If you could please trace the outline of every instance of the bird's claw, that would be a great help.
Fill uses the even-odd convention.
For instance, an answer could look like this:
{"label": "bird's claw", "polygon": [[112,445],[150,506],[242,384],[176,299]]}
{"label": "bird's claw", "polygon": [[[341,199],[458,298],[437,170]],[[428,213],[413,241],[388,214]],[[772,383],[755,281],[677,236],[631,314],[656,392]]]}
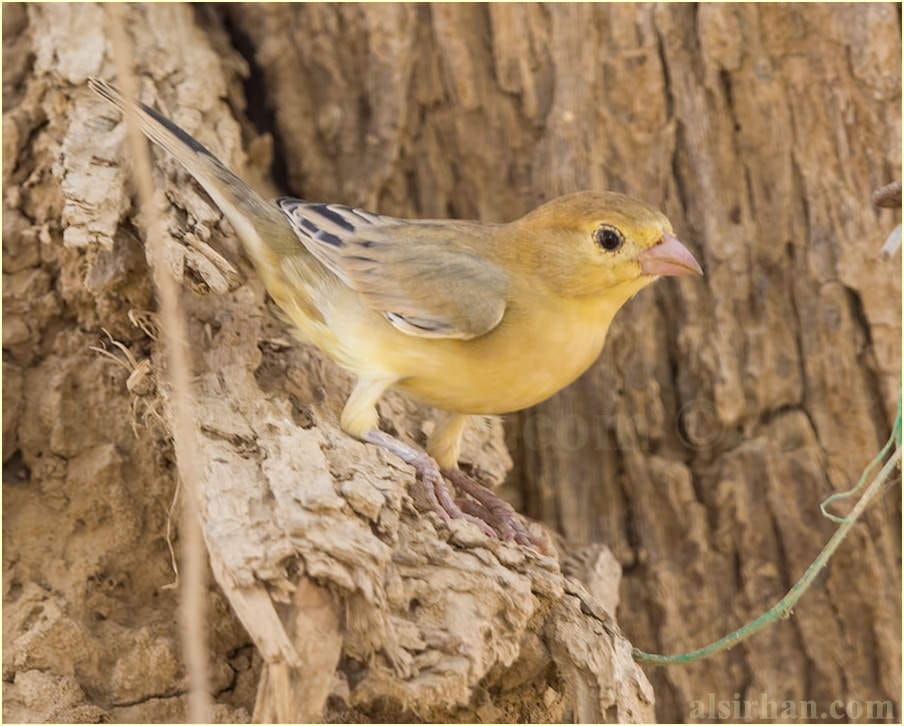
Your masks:
{"label": "bird's claw", "polygon": [[536,548],[545,553],[547,549],[546,543],[533,535],[524,527],[515,511],[507,502],[459,469],[443,469],[442,474],[450,480],[458,489],[473,499],[456,499],[460,509],[488,524],[500,539],[507,541],[513,540],[519,544]]}
{"label": "bird's claw", "polygon": [[412,463],[416,472],[417,479],[423,486],[422,490],[432,508],[447,522],[453,519],[462,519],[474,523],[486,535],[497,539],[500,535],[481,517],[462,510],[450,495],[443,476],[436,462],[425,453],[422,457]]}
{"label": "bird's claw", "polygon": [[511,541],[516,539],[516,533],[509,523],[494,516],[492,512],[476,500],[461,497],[454,500],[462,511],[480,520],[485,523],[492,523],[491,527],[498,538],[504,541]]}
{"label": "bird's claw", "polygon": [[[423,495],[427,505],[441,516],[447,524],[451,519],[461,519],[473,523],[487,536],[532,547],[548,555],[548,547],[544,541],[531,535],[523,525],[515,512],[508,503],[457,468],[442,470],[434,459],[424,451],[411,446],[378,429],[374,429],[365,433],[362,438],[366,441],[391,451],[415,469],[418,485],[418,493]],[[452,498],[446,486],[446,477],[468,497],[457,500]]]}

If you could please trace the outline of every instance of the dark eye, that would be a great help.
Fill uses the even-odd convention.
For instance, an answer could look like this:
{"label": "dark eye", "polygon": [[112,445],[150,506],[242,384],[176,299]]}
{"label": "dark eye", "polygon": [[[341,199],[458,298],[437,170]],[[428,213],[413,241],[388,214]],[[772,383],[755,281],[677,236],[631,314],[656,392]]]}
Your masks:
{"label": "dark eye", "polygon": [[597,244],[607,251],[616,251],[624,244],[624,236],[617,228],[607,225],[601,225],[594,233],[594,239]]}

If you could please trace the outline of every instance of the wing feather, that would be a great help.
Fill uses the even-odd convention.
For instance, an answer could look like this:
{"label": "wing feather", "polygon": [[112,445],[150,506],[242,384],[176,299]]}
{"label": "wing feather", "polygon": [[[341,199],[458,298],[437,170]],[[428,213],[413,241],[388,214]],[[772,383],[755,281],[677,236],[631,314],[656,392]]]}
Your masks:
{"label": "wing feather", "polygon": [[340,205],[310,203],[294,198],[283,197],[276,200],[305,249],[347,286],[358,292],[372,308],[383,314],[390,323],[406,334],[425,337],[471,339],[487,333],[498,325],[506,310],[507,277],[502,269],[476,252],[468,241],[480,233],[481,227],[475,223],[402,220]]}

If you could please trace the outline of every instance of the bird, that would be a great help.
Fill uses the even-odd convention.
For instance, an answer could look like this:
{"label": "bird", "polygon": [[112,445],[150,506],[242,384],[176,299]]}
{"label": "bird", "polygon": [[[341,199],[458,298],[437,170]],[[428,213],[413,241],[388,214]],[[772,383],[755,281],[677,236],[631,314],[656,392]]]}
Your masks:
{"label": "bird", "polygon": [[[458,467],[463,432],[469,416],[511,413],[538,404],[574,381],[598,358],[614,315],[632,296],[662,276],[700,275],[704,272],[663,213],[643,201],[615,192],[582,191],[557,197],[510,223],[433,219],[402,219],[340,204],[313,202],[286,196],[268,202],[183,129],[147,105],[128,99],[104,79],[90,78],[88,87],[124,113],[132,109],[144,134],[182,164],[228,219],[268,292],[303,339],[315,345],[357,379],[340,415],[340,427],[349,435],[392,452],[414,468],[424,503],[444,520],[464,519],[475,524],[488,536],[542,549],[542,542],[526,528],[511,505]],[[377,402],[391,387],[440,412],[424,450],[379,429]],[[446,479],[462,494],[454,499]]]}

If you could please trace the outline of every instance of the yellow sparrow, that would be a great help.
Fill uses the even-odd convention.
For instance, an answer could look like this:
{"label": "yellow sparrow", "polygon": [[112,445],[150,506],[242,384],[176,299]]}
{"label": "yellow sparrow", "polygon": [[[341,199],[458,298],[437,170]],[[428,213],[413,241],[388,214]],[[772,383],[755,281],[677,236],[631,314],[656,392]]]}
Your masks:
{"label": "yellow sparrow", "polygon": [[[398,219],[336,204],[313,203],[286,197],[266,202],[186,132],[144,104],[133,104],[107,83],[92,78],[90,87],[121,110],[135,107],[144,133],[178,159],[203,187],[231,223],[273,298],[306,338],[358,378],[341,416],[342,429],[359,439],[386,448],[414,466],[430,503],[444,518],[466,518],[488,534],[528,544],[534,542],[507,503],[457,468],[462,433],[468,415],[505,413],[535,405],[571,383],[597,359],[613,316],[632,295],[662,275],[703,274],[699,264],[674,235],[667,217],[645,203],[617,193],[580,192],[555,199],[507,225],[467,221]],[[376,403],[391,385],[444,412],[423,452],[379,430]],[[446,488],[444,474],[467,496],[454,501]]]}

